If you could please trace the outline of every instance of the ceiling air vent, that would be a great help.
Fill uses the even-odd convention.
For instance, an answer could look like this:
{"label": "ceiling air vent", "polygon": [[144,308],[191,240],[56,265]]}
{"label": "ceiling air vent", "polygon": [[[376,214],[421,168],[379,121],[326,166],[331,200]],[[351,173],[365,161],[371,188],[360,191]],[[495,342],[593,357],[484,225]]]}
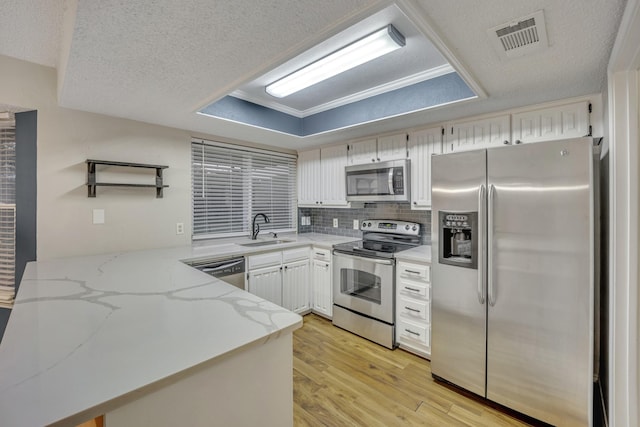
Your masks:
{"label": "ceiling air vent", "polygon": [[548,47],[548,41],[547,37],[543,11],[541,10],[532,14],[504,24],[492,28],[487,31],[499,55],[503,58],[512,58],[519,57],[533,53]]}

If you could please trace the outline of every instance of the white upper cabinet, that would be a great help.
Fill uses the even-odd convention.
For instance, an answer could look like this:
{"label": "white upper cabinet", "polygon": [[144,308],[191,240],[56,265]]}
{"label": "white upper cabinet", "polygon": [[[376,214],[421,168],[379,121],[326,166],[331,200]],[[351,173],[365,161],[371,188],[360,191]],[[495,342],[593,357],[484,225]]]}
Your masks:
{"label": "white upper cabinet", "polygon": [[355,142],[348,145],[348,164],[351,165],[369,163],[377,161],[377,140],[375,139],[371,139]]}
{"label": "white upper cabinet", "polygon": [[431,158],[433,154],[438,154],[442,153],[442,134],[443,128],[439,126],[410,133],[409,136],[408,146],[411,172],[411,209],[431,209]]}
{"label": "white upper cabinet", "polygon": [[350,205],[346,200],[345,167],[347,163],[347,144],[319,149],[298,152],[298,206],[305,207],[349,207]]}
{"label": "white upper cabinet", "polygon": [[346,207],[349,205],[346,199],[346,183],[345,168],[347,165],[347,145],[340,145],[321,149],[321,163],[322,199],[321,203],[323,206],[338,207]]}
{"label": "white upper cabinet", "polygon": [[407,158],[407,133],[403,133],[360,141],[349,144],[349,165],[353,165],[402,159]]}
{"label": "white upper cabinet", "polygon": [[597,97],[584,98],[568,100],[530,107],[528,110],[520,109],[498,115],[445,123],[443,136],[441,126],[412,132],[408,135],[401,133],[362,140],[353,143],[300,152],[298,159],[298,205],[304,207],[338,207],[347,208],[352,205],[346,201],[345,180],[345,166],[409,158],[411,162],[411,209],[431,209],[431,183],[430,178],[431,156],[435,154],[486,148],[511,144],[530,143],[591,135],[592,125],[596,133],[600,133],[601,121],[597,116],[591,118],[591,103],[594,102],[594,111],[599,111],[599,102]]}
{"label": "white upper cabinet", "polygon": [[321,196],[321,180],[319,179],[320,173],[320,149],[315,149],[298,153],[297,176],[298,174],[298,204],[301,206],[314,206],[319,203]]}
{"label": "white upper cabinet", "polygon": [[512,125],[513,141],[515,144],[520,143],[539,142],[543,141],[586,136],[590,134],[589,107],[589,101],[584,101],[553,107],[523,112],[512,115]]}
{"label": "white upper cabinet", "polygon": [[509,144],[511,135],[510,122],[510,114],[503,115],[477,120],[459,122],[455,122],[448,125],[445,134],[445,143],[444,152],[449,152],[476,149]]}
{"label": "white upper cabinet", "polygon": [[377,161],[385,161],[402,159],[407,158],[407,133],[402,133],[378,138],[377,143]]}

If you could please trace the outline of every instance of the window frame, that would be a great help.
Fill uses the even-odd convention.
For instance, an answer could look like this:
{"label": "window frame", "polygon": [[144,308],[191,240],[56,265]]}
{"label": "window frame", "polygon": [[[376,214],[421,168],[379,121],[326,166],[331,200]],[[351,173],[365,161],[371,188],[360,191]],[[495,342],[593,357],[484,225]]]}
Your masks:
{"label": "window frame", "polygon": [[[261,230],[276,233],[297,232],[297,155],[197,138],[191,138],[191,204],[192,240],[250,236],[252,220],[256,213],[264,213],[272,219],[272,224],[266,224],[262,218],[258,220]],[[206,212],[216,197],[222,197],[219,189],[217,194],[213,185],[219,182],[228,185],[231,192],[227,204],[221,207],[221,213],[231,218],[225,226],[224,219],[217,221],[223,225],[210,225],[210,214]],[[229,181],[224,180],[225,170],[218,176],[210,175],[208,179],[205,170],[208,159],[220,155],[220,162],[216,164],[209,163],[209,168],[229,169]],[[208,201],[196,198],[199,193],[203,194],[207,193],[212,194]],[[239,210],[233,206],[236,197],[241,197],[242,206]],[[211,230],[222,227],[232,230],[225,232]],[[238,167],[237,176],[232,175],[232,167]],[[263,207],[255,207],[256,203],[261,203]],[[230,157],[224,160],[222,153]],[[241,179],[240,192],[237,186]],[[285,189],[285,198],[281,195]]]}

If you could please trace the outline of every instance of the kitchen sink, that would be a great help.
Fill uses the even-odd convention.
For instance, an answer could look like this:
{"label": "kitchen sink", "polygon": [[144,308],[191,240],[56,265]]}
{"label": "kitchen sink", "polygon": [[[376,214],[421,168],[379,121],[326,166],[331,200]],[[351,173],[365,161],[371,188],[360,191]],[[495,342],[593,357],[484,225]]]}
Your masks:
{"label": "kitchen sink", "polygon": [[240,246],[249,247],[255,247],[272,245],[292,242],[292,240],[279,240],[275,239],[277,240],[270,240],[260,241],[249,243],[239,244]]}

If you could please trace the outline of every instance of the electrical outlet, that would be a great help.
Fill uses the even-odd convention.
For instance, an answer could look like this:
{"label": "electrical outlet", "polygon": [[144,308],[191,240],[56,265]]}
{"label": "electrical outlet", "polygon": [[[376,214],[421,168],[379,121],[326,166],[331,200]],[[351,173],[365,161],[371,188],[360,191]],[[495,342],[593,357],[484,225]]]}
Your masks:
{"label": "electrical outlet", "polygon": [[333,218],[333,227],[336,228],[338,227],[338,218]]}
{"label": "electrical outlet", "polygon": [[103,209],[93,209],[93,215],[92,220],[93,224],[104,224],[105,222],[105,210]]}
{"label": "electrical outlet", "polygon": [[176,223],[176,233],[177,235],[181,235],[184,234],[184,223]]}
{"label": "electrical outlet", "polygon": [[353,228],[354,230],[358,230],[359,228],[359,220],[355,219],[353,221]]}

